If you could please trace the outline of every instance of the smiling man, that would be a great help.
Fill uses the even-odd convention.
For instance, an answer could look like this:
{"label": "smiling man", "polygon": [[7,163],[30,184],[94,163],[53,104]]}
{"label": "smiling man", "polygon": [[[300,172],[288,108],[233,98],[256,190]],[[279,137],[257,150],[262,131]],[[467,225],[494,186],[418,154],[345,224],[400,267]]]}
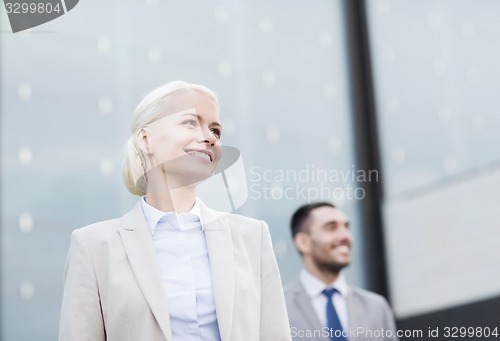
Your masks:
{"label": "smiling man", "polygon": [[348,286],[341,270],[350,264],[351,256],[351,249],[353,238],[350,232],[348,216],[327,201],[302,206],[294,214],[291,221],[292,236],[297,249],[303,258],[304,266],[299,278],[286,289],[285,294],[292,336],[293,340],[339,340],[343,341],[380,340],[397,340],[393,314],[386,300],[382,296],[360,289]]}

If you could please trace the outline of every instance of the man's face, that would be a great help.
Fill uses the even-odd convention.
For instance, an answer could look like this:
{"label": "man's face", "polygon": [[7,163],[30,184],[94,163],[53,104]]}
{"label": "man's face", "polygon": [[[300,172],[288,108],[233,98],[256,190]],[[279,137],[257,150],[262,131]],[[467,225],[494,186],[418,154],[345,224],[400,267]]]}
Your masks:
{"label": "man's face", "polygon": [[346,266],[350,263],[351,247],[353,238],[349,230],[349,221],[346,215],[338,209],[327,206],[323,206],[315,209],[311,212],[307,222],[308,224],[308,246],[302,251],[305,258],[309,256],[318,269],[336,273]]}

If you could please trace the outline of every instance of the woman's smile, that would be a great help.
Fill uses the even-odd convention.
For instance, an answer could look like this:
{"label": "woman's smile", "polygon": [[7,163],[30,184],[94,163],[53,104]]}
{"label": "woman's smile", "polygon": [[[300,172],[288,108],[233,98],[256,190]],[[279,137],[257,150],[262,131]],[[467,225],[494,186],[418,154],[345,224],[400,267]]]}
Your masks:
{"label": "woman's smile", "polygon": [[213,154],[211,151],[205,150],[186,150],[187,154],[188,154],[201,159],[205,161],[205,162],[209,162],[211,164],[213,161]]}

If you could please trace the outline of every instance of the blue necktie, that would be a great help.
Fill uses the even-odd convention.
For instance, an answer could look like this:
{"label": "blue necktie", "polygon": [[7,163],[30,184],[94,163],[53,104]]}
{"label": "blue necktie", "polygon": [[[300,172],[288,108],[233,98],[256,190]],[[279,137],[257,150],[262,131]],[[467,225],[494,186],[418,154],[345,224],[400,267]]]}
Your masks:
{"label": "blue necktie", "polygon": [[333,288],[322,290],[322,294],[326,296],[327,298],[326,314],[327,318],[327,324],[330,331],[330,335],[332,336],[332,340],[339,341],[346,341],[346,338],[342,334],[343,328],[340,321],[334,306],[332,298],[337,290]]}

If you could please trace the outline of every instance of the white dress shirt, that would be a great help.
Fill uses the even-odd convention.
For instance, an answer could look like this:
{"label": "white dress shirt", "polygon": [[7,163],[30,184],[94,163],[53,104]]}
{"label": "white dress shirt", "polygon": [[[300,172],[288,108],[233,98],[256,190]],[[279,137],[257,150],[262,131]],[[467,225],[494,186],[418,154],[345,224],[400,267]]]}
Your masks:
{"label": "white dress shirt", "polygon": [[174,212],[165,213],[153,207],[146,202],[146,196],[141,201],[144,214],[152,234],[155,250],[158,258],[161,276],[166,294],[172,332],[174,341],[194,340],[207,341],[215,340],[220,341],[220,337],[213,294],[209,259],[198,200],[188,214],[178,214]]}
{"label": "white dress shirt", "polygon": [[315,311],[320,321],[324,327],[327,327],[326,306],[328,300],[326,296],[322,294],[323,289],[335,288],[338,292],[333,297],[334,306],[340,321],[344,330],[348,330],[349,326],[348,315],[346,298],[348,293],[348,287],[342,272],[334,282],[327,286],[320,280],[308,272],[307,270],[303,269],[300,275],[300,280],[306,292],[310,298]]}

